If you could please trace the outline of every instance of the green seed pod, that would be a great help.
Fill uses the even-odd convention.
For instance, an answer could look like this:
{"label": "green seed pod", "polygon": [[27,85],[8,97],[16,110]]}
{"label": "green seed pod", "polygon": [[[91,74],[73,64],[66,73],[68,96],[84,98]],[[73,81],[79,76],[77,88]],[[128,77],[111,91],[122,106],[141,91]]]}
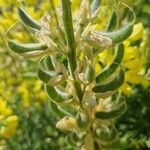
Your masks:
{"label": "green seed pod", "polygon": [[124,54],[124,48],[123,44],[119,44],[115,50],[115,56],[113,61],[112,64],[106,66],[96,77],[96,82],[99,83],[103,82],[105,80],[111,76],[118,68],[122,61]]}
{"label": "green seed pod", "polygon": [[52,71],[50,70],[54,70],[54,67],[53,62],[51,56],[46,56],[44,59],[46,67],[46,69]]}
{"label": "green seed pod", "polygon": [[117,136],[117,132],[115,128],[113,127],[110,128],[110,129],[107,127],[101,127],[103,128],[99,128],[95,130],[95,134],[96,138],[97,138],[101,141],[106,142],[111,142],[115,140]]}
{"label": "green seed pod", "polygon": [[50,70],[54,69],[53,65],[49,57],[49,60],[47,60],[47,57],[43,57],[45,58],[41,59],[38,66],[38,71],[37,69],[39,79],[46,83],[49,83],[50,81],[50,79],[55,78],[57,79],[58,78],[63,75],[61,74],[63,73],[56,71],[49,71],[50,68]]}
{"label": "green seed pod", "polygon": [[91,14],[93,14],[99,9],[101,2],[101,0],[93,0],[91,4]]}
{"label": "green seed pod", "polygon": [[8,45],[9,49],[10,49],[15,52],[18,53],[23,53],[35,51],[42,51],[47,49],[48,48],[45,44],[41,43],[37,43],[25,44],[19,44],[11,40],[8,40]]}
{"label": "green seed pod", "polygon": [[55,103],[51,100],[50,103],[50,107],[53,113],[54,112],[58,117],[62,118],[66,116],[71,116],[73,115],[68,112],[62,109]]}
{"label": "green seed pod", "polygon": [[111,39],[113,44],[119,43],[125,40],[126,39],[132,34],[133,28],[134,23],[132,23],[128,24],[127,26],[125,26],[118,30],[113,32],[102,32],[104,33],[100,32],[95,32],[95,34],[104,36],[105,37],[110,38]]}
{"label": "green seed pod", "polygon": [[46,83],[47,83],[51,80],[50,79],[59,77],[59,75],[63,75],[61,73],[54,71],[48,71],[43,69],[39,67],[38,70],[38,76],[40,80]]}
{"label": "green seed pod", "polygon": [[106,31],[110,31],[111,32],[115,30],[117,26],[117,15],[115,11],[114,11],[111,17],[108,25],[106,29]]}
{"label": "green seed pod", "polygon": [[75,133],[77,132],[75,132],[71,134],[71,137],[74,142],[83,142],[86,136],[86,132],[80,132],[82,131]]}
{"label": "green seed pod", "polygon": [[73,141],[71,137],[71,134],[69,134],[65,139],[67,143],[68,144],[72,147],[76,147],[76,142]]}
{"label": "green seed pod", "polygon": [[23,9],[19,8],[18,9],[18,14],[23,23],[27,26],[33,29],[40,30],[41,29],[41,25],[31,18]]}
{"label": "green seed pod", "polygon": [[95,76],[95,71],[91,64],[88,64],[85,71],[85,76],[86,80],[90,83],[94,80]]}
{"label": "green seed pod", "polygon": [[46,91],[49,97],[49,98],[58,103],[61,103],[65,101],[66,100],[68,100],[72,98],[72,96],[65,92],[66,91],[60,88],[49,85],[46,85],[45,88]]}
{"label": "green seed pod", "polygon": [[76,119],[78,128],[86,130],[89,126],[90,124],[90,120],[88,115],[87,117],[87,114],[82,113],[78,113],[77,116],[77,121]]}
{"label": "green seed pod", "polygon": [[115,118],[120,116],[125,112],[127,107],[125,101],[123,97],[120,97],[119,100],[120,101],[116,103],[114,107],[113,105],[114,109],[113,107],[112,109],[107,111],[108,110],[104,111],[97,111],[95,114],[96,118],[101,119],[110,119]]}
{"label": "green seed pod", "polygon": [[124,80],[124,73],[122,69],[120,71],[115,78],[110,81],[109,83],[99,84],[95,86],[92,90],[93,92],[98,93],[98,92],[102,93],[115,90],[117,89],[123,84]]}
{"label": "green seed pod", "polygon": [[124,5],[130,9],[133,15],[133,21],[128,24],[120,29],[117,30],[113,32],[95,32],[96,34],[101,35],[107,37],[111,39],[113,44],[114,44],[124,41],[126,39],[132,34],[134,22],[135,22],[135,17],[136,19],[134,11],[129,7],[126,5]]}

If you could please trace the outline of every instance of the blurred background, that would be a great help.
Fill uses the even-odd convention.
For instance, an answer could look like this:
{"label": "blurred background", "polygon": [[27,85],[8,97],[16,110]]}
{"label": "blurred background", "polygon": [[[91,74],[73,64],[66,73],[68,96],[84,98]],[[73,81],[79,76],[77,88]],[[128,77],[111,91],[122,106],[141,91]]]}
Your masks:
{"label": "blurred background", "polygon": [[[24,42],[31,41],[35,41],[34,36],[30,34],[27,28],[19,23],[18,24],[17,7],[24,7],[32,17],[38,20],[44,15],[48,15],[51,10],[51,0],[26,0],[22,1],[16,0],[0,0],[0,150],[71,150],[71,148],[66,144],[64,139],[65,135],[54,128],[58,118],[51,110],[48,98],[43,89],[43,85],[36,75],[36,68],[38,59],[32,59],[28,60],[9,51],[6,44],[6,33],[9,38]],[[121,0],[134,9],[137,17],[132,36],[124,42],[125,48],[125,54],[122,66],[123,65],[127,69],[125,82],[119,90],[123,93],[126,98],[128,108],[124,115],[117,121],[116,126],[118,130],[119,137],[117,141],[109,145],[108,149],[129,150],[145,150],[150,149],[150,46],[149,42],[150,36],[150,0]],[[102,0],[101,12],[102,16],[99,16],[99,28],[102,29],[104,28],[108,19],[108,14],[111,14],[112,6],[115,8],[118,0]],[[118,9],[120,20],[127,18],[130,22],[130,15],[124,7]],[[111,61],[111,55],[107,50],[99,56],[101,63],[105,63],[105,57],[110,58],[106,61]],[[76,8],[80,0],[73,0],[73,9],[76,13]],[[59,5],[59,0],[55,0],[55,5]]]}

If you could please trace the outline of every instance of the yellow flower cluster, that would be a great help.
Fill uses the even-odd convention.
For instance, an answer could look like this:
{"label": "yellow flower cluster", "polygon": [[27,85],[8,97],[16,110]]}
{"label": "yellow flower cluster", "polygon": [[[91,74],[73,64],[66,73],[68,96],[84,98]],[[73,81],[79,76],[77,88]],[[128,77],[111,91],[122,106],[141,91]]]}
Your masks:
{"label": "yellow flower cluster", "polygon": [[14,116],[13,113],[12,109],[7,106],[7,102],[5,100],[1,99],[0,100],[0,137],[5,138],[9,138],[15,134],[16,132],[16,131],[18,124],[18,118],[15,114]]}
{"label": "yellow flower cluster", "polygon": [[[141,72],[144,67],[143,64],[144,64],[144,60],[141,54],[140,49],[141,46],[136,46],[138,45],[132,46],[132,44],[131,43],[138,40],[142,40],[143,36],[144,29],[142,24],[140,23],[139,23],[135,25],[134,28],[132,35],[124,42],[125,50],[122,66],[124,68],[125,74],[125,80],[124,84],[120,87],[120,91],[121,91],[126,94],[130,94],[132,91],[132,85],[140,84],[144,87],[146,88],[147,87],[150,85],[149,81],[145,79]],[[101,63],[106,65],[111,63],[113,58],[112,51],[109,49],[99,54],[99,60]],[[100,65],[97,64],[96,66],[98,71],[102,69]]]}
{"label": "yellow flower cluster", "polygon": [[23,100],[23,105],[26,109],[27,108],[31,106],[32,108],[32,104],[38,103],[42,103],[46,100],[48,99],[46,94],[42,88],[42,84],[43,85],[41,81],[22,81],[22,82],[18,89],[18,92],[21,96]]}

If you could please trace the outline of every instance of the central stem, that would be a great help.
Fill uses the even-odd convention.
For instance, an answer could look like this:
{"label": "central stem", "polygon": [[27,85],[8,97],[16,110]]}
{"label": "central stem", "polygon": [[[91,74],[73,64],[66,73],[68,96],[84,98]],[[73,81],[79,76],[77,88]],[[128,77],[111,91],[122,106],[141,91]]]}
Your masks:
{"label": "central stem", "polygon": [[63,15],[63,19],[65,31],[66,40],[67,42],[67,46],[69,51],[68,53],[69,69],[70,74],[74,80],[74,87],[76,91],[78,97],[80,101],[82,101],[83,95],[83,93],[80,85],[76,80],[74,72],[76,70],[77,66],[76,53],[76,49],[74,33],[73,26],[72,16],[71,9],[71,4],[70,0],[61,0],[62,4]]}

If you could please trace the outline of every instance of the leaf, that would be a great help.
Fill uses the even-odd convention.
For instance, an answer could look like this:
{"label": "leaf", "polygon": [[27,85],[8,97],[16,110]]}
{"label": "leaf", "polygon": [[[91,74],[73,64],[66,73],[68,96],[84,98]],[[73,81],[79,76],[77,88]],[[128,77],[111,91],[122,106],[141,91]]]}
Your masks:
{"label": "leaf", "polygon": [[93,0],[91,6],[91,14],[93,14],[99,9],[101,2],[101,0]]}
{"label": "leaf", "polygon": [[108,25],[106,29],[106,31],[114,31],[117,25],[117,15],[115,11],[114,11],[111,17]]}
{"label": "leaf", "polygon": [[117,89],[118,88],[123,84],[124,80],[124,73],[122,69],[121,69],[119,73],[118,73],[116,77],[113,78],[115,79],[112,79],[109,83],[99,84],[95,86],[92,90],[93,92],[98,93],[98,92],[103,93],[108,91],[112,91]]}
{"label": "leaf", "polygon": [[45,88],[46,91],[49,97],[49,98],[58,103],[61,103],[65,101],[66,100],[68,100],[72,98],[73,97],[64,91],[66,90],[60,89],[60,88],[49,85],[46,85]]}
{"label": "leaf", "polygon": [[24,44],[20,44],[15,42],[11,40],[8,40],[7,44],[8,44],[9,49],[10,49],[15,52],[18,53],[23,53],[35,51],[42,51],[47,49],[48,48],[45,44],[41,43],[36,43]]}
{"label": "leaf", "polygon": [[115,50],[115,54],[114,59],[112,63],[112,64],[106,66],[96,77],[96,82],[99,83],[103,82],[104,81],[112,75],[118,68],[122,61],[124,54],[124,46],[123,44],[119,44]]}
{"label": "leaf", "polygon": [[23,9],[19,8],[18,9],[18,14],[23,23],[27,26],[33,29],[40,30],[41,29],[41,25],[31,18]]}

